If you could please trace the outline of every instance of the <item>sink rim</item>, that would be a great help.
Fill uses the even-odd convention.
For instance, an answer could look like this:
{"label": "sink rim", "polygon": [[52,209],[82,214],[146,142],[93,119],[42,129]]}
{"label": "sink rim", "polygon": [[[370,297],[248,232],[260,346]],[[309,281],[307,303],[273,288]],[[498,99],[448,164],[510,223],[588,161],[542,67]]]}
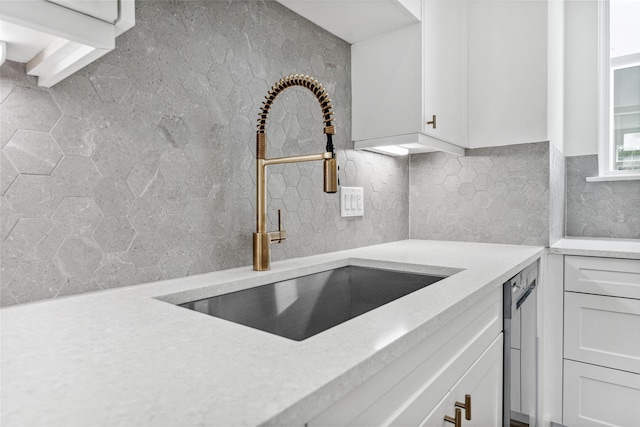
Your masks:
{"label": "sink rim", "polygon": [[[273,263],[272,270],[264,272],[255,272],[248,266],[227,270],[231,272],[246,271],[247,277],[236,279],[218,281],[214,284],[194,287],[176,292],[155,296],[154,299],[174,305],[178,305],[193,301],[205,299],[288,280],[321,272],[349,266],[372,268],[417,274],[440,276],[445,277],[431,286],[445,282],[451,277],[467,270],[458,267],[418,264],[354,257],[347,257],[336,260],[312,263],[303,266],[287,267],[280,267],[282,262]],[[214,273],[225,272],[222,270]]]}
{"label": "sink rim", "polygon": [[306,340],[335,328],[356,318],[381,308],[442,281],[451,276],[426,272],[412,272],[405,269],[396,269],[383,268],[378,264],[374,266],[350,265],[324,270],[213,296],[190,300],[177,306],[222,320],[298,342]]}

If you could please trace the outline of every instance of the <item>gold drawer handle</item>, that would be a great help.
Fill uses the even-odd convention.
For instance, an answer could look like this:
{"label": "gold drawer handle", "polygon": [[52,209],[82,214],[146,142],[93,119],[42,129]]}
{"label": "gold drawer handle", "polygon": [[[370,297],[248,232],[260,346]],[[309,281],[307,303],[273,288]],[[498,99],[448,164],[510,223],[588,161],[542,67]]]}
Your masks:
{"label": "gold drawer handle", "polygon": [[432,115],[432,120],[425,123],[428,125],[432,125],[433,129],[436,129],[436,115]]}
{"label": "gold drawer handle", "polygon": [[462,425],[462,413],[460,408],[456,408],[455,411],[455,417],[451,417],[446,415],[444,417],[444,421],[454,424],[455,427],[461,427]]}
{"label": "gold drawer handle", "polygon": [[466,394],[465,397],[465,402],[463,403],[456,401],[455,403],[455,407],[464,409],[465,411],[465,419],[467,420],[471,420],[471,398],[470,394]]}

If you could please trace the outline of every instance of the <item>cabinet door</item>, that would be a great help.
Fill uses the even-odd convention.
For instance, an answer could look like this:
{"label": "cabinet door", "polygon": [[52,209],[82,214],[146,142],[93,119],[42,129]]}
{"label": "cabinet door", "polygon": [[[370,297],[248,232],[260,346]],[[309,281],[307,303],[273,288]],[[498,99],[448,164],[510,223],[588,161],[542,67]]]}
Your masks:
{"label": "cabinet door", "polygon": [[[423,128],[425,133],[431,136],[462,147],[468,147],[468,1],[439,1],[427,1],[423,3],[423,73],[425,93],[424,92]],[[436,126],[425,124],[436,115]]]}
{"label": "cabinet door", "polygon": [[444,420],[445,415],[453,417],[455,410],[455,401],[464,403],[466,394],[471,395],[471,420],[465,420],[465,409],[462,410],[463,422],[464,427],[471,426],[483,427],[490,426],[498,426],[502,424],[502,403],[503,337],[501,333],[483,354],[454,386],[448,394],[419,426],[424,427],[431,427],[435,426],[446,427],[452,425]]}
{"label": "cabinet door", "polygon": [[565,344],[564,357],[566,358],[628,371],[640,374],[640,300],[577,293],[565,292]]}
{"label": "cabinet door", "polygon": [[640,375],[583,363],[565,360],[564,365],[564,391],[563,424],[569,426],[630,426],[637,426],[640,419]]}

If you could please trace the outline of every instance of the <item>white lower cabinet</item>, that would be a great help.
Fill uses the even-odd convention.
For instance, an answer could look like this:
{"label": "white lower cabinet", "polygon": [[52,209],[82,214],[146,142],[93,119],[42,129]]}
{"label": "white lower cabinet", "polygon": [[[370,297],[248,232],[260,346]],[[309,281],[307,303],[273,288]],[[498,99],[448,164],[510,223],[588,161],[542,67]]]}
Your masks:
{"label": "white lower cabinet", "polygon": [[445,416],[455,418],[456,401],[460,404],[465,404],[465,394],[471,397],[470,420],[467,420],[467,408],[462,408],[462,425],[467,426],[476,426],[481,427],[502,425],[502,414],[500,409],[502,405],[502,371],[503,339],[501,334],[454,386],[441,402],[420,426],[425,427],[453,425],[443,420]]}
{"label": "white lower cabinet", "polygon": [[495,426],[501,424],[502,404],[502,288],[498,288],[490,295],[467,309],[456,318],[444,323],[442,327],[416,345],[389,365],[307,423],[309,427],[318,426],[446,426],[445,415],[454,416],[456,401],[464,403],[466,393],[471,396],[472,421],[465,420],[465,409],[461,409],[464,425]]}
{"label": "white lower cabinet", "polygon": [[564,256],[564,348],[563,399],[563,424],[569,427],[594,426],[607,426],[634,427],[640,425],[640,260],[571,256]]}
{"label": "white lower cabinet", "polygon": [[563,424],[569,427],[592,426],[609,426],[631,427],[638,426],[640,422],[640,375],[618,370],[565,359],[564,365],[563,406]]}

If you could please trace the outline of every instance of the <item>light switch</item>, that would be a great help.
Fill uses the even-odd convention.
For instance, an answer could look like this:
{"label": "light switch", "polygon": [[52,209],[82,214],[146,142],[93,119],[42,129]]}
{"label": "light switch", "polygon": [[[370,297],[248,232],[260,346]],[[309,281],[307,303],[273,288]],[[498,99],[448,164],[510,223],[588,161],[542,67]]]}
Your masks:
{"label": "light switch", "polygon": [[341,217],[345,217],[364,216],[364,192],[363,187],[345,187],[340,187],[341,194],[340,198],[341,202]]}

